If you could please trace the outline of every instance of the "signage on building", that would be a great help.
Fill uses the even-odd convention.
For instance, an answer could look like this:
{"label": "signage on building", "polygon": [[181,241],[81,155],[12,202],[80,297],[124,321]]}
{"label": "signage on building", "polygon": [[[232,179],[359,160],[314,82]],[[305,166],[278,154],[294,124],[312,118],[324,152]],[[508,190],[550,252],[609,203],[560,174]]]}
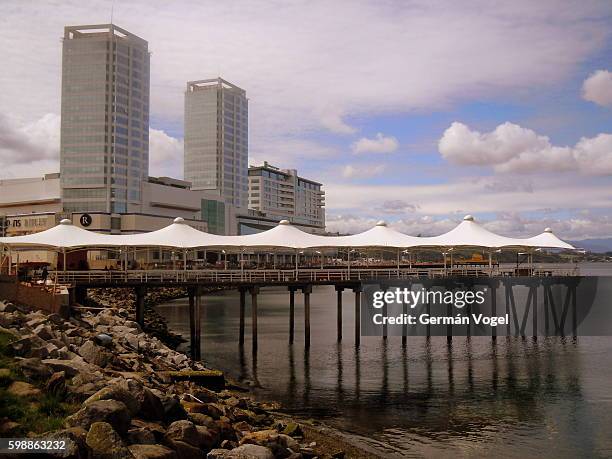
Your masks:
{"label": "signage on building", "polygon": [[80,222],[81,226],[85,227],[89,227],[92,223],[92,216],[86,213],[84,214],[82,214],[80,218]]}

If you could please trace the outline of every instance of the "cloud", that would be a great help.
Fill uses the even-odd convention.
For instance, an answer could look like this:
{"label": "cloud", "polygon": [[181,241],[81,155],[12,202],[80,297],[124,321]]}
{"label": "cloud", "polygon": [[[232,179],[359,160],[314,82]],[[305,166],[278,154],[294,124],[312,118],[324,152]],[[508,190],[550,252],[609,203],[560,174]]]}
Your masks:
{"label": "cloud", "polygon": [[590,101],[602,106],[612,106],[612,72],[605,70],[598,70],[590,75],[584,82],[582,88],[582,95],[585,100]]}
{"label": "cloud", "polygon": [[149,173],[153,176],[160,176],[183,177],[184,145],[183,140],[172,137],[162,130],[149,128]]}
{"label": "cloud", "polygon": [[369,178],[380,175],[385,171],[386,165],[382,164],[370,165],[372,164],[356,165],[348,164],[343,167],[341,173],[343,178],[352,179],[360,179]]}
{"label": "cloud", "polygon": [[510,209],[524,213],[540,213],[546,208],[554,211],[583,209],[588,208],[609,212],[612,208],[612,196],[609,191],[610,186],[608,177],[595,177],[585,180],[581,177],[552,175],[539,177],[537,182],[533,183],[531,188],[502,191],[494,191],[491,185],[497,179],[484,179],[480,177],[468,177],[439,184],[389,185],[338,183],[326,183],[326,210],[332,213],[347,213],[375,218],[379,214],[382,203],[392,200],[405,200],[409,196],[409,203],[415,206],[417,214],[438,216],[474,214],[488,214]]}
{"label": "cloud", "polygon": [[549,138],[538,134],[534,131],[509,122],[504,123],[487,133],[480,133],[459,122],[453,122],[443,135],[438,144],[439,151],[444,158],[454,164],[491,166],[498,172],[526,173],[565,172],[577,171],[589,175],[612,175],[612,134],[602,133],[592,138],[583,137],[573,147],[552,145]]}
{"label": "cloud", "polygon": [[[271,0],[254,3],[247,0],[215,3],[185,0],[180,3],[138,0],[115,3],[115,23],[148,40],[151,51],[151,111],[157,127],[169,123],[182,123],[184,82],[220,75],[246,89],[250,102],[250,127],[253,151],[266,151],[268,141],[279,136],[300,136],[323,130],[351,135],[356,129],[348,122],[379,114],[438,110],[475,98],[482,100],[512,93],[527,95],[567,80],[583,61],[601,48],[610,34],[607,2],[585,1],[560,8],[553,2],[510,2],[492,7],[486,2],[471,3],[414,1],[410,2],[297,1],[280,3]],[[47,113],[60,113],[61,37],[65,24],[86,24],[100,20],[91,11],[108,11],[108,0],[68,0],[47,6],[38,2],[12,1],[13,7],[5,8],[0,36],[3,67],[0,107],[10,107],[29,122]],[[300,151],[287,151],[285,155],[299,157]],[[35,22],[37,26],[33,35],[30,25]]]}
{"label": "cloud", "polygon": [[352,150],[354,154],[375,153],[391,153],[397,150],[399,146],[398,140],[394,137],[388,136],[390,137],[385,136],[381,133],[377,133],[374,139],[363,137],[352,144]]}
{"label": "cloud", "polygon": [[11,118],[0,113],[0,165],[25,164],[35,161],[46,160],[57,160],[59,153],[60,119],[56,114],[46,114],[41,118],[33,122],[27,123],[21,122],[15,118]]}
{"label": "cloud", "polygon": [[385,200],[378,209],[381,212],[385,214],[403,214],[409,212],[414,212],[417,210],[417,206],[410,204],[403,200],[399,199]]}

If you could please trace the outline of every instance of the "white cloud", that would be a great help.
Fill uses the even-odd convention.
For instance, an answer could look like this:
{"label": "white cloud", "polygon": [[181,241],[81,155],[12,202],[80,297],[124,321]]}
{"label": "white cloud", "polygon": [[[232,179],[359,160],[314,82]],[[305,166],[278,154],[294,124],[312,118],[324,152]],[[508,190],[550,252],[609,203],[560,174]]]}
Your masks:
{"label": "white cloud", "polygon": [[612,72],[605,70],[598,70],[592,74],[583,82],[582,93],[584,99],[595,103],[602,106],[612,106]]}
{"label": "white cloud", "polygon": [[612,196],[609,191],[609,179],[596,177],[586,180],[581,180],[577,177],[555,176],[543,176],[533,183],[531,188],[504,189],[497,191],[493,189],[496,178],[471,177],[440,184],[416,185],[378,185],[339,183],[326,183],[326,208],[332,213],[345,213],[376,216],[383,202],[394,200],[405,200],[414,206],[418,215],[429,215],[442,216],[455,214],[459,215],[485,213],[497,213],[505,209],[512,209],[518,212],[541,212],[546,209],[612,209]]}
{"label": "white cloud", "polygon": [[[202,2],[196,1],[169,2],[139,0],[115,3],[115,23],[148,40],[151,51],[151,111],[156,126],[182,122],[184,84],[189,80],[220,75],[245,88],[250,99],[252,150],[264,151],[269,140],[279,136],[297,136],[321,129],[350,134],[356,129],[346,122],[377,114],[439,109],[466,100],[491,98],[504,93],[524,94],[565,81],[584,59],[601,48],[610,33],[607,3],[585,1],[560,8],[555,3],[518,1],[492,7],[487,3],[430,2],[423,0],[405,3],[390,2],[312,1],[299,0],[280,4],[275,1]],[[10,107],[27,120],[39,119],[45,113],[60,113],[61,37],[64,25],[100,22],[101,15],[91,13],[109,11],[108,0],[67,0],[58,4],[14,1],[3,12],[0,57],[3,65],[0,107]],[[287,155],[300,155],[299,151],[288,151]],[[36,23],[36,34],[32,33],[31,24]]]}
{"label": "white cloud", "polygon": [[396,151],[399,146],[399,143],[395,137],[389,136],[385,136],[381,133],[377,133],[374,139],[363,137],[352,144],[352,150],[354,154],[375,153],[390,153]]}
{"label": "white cloud", "polygon": [[149,128],[149,173],[153,176],[169,176],[178,178],[183,176],[184,145],[183,140],[172,137],[162,130]]}
{"label": "white cloud", "polygon": [[349,164],[342,167],[341,173],[342,177],[349,179],[360,179],[369,178],[380,175],[385,171],[386,167],[384,164],[363,164],[357,165]]}
{"label": "white cloud", "polygon": [[573,147],[552,145],[549,138],[538,134],[532,130],[507,122],[498,126],[492,132],[480,133],[459,122],[454,122],[444,133],[438,144],[439,151],[444,158],[455,164],[493,166],[497,172],[530,173],[579,171],[585,174],[594,175],[612,175],[612,134],[603,133],[591,138],[583,138]]}

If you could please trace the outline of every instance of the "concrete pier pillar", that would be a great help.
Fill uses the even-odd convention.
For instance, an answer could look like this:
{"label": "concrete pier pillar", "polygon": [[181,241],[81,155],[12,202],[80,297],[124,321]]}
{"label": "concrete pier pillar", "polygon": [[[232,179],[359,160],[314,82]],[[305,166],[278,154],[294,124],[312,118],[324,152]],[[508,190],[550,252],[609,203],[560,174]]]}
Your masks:
{"label": "concrete pier pillar", "polygon": [[76,287],[75,288],[75,302],[81,305],[85,305],[85,304],[87,300],[87,288],[79,286],[78,286]]}
{"label": "concrete pier pillar", "polygon": [[304,294],[304,329],[305,337],[304,335],[305,342],[305,346],[307,349],[310,345],[310,295],[312,291],[312,285],[306,285],[302,290]]}
{"label": "concrete pier pillar", "polygon": [[296,287],[290,285],[289,290],[289,342],[291,345],[294,341],[294,333],[295,325],[294,327],[295,313],[295,295]]}
{"label": "concrete pier pillar", "polygon": [[[494,316],[493,317],[497,315],[496,308],[497,310],[497,295],[496,291],[497,289],[497,285],[493,285],[490,287],[491,297],[491,316]],[[496,341],[497,337],[497,332],[496,327],[491,327],[492,329],[492,341]]]}
{"label": "concrete pier pillar", "polygon": [[254,352],[257,348],[258,344],[257,339],[257,310],[258,306],[257,301],[257,296],[259,292],[259,287],[254,286],[249,289],[251,294],[251,310],[252,316],[251,320],[252,334],[252,348]]}
{"label": "concrete pier pillar", "polygon": [[195,297],[196,289],[193,287],[188,287],[189,311],[189,315],[190,337],[190,351],[192,359],[196,359],[196,353],[195,349],[197,344],[195,320]]}
{"label": "concrete pier pillar", "polygon": [[355,295],[355,343],[358,347],[360,344],[360,337],[361,333],[360,326],[360,321],[361,299],[361,294],[362,290],[361,285],[353,288]]}
{"label": "concrete pier pillar", "polygon": [[194,310],[195,326],[195,343],[196,341],[195,350],[195,359],[199,360],[201,357],[201,316],[202,296],[201,289],[197,286],[195,294],[195,306]]}
{"label": "concrete pier pillar", "polygon": [[337,294],[337,341],[340,342],[342,341],[342,296],[344,287],[339,286],[335,286]]}
{"label": "concrete pier pillar", "polygon": [[246,292],[246,288],[239,288],[240,298],[239,322],[239,346],[244,346],[245,324],[245,312]]}
{"label": "concrete pier pillar", "polygon": [[533,328],[532,333],[532,337],[537,340],[538,334],[538,308],[537,295],[538,287],[536,284],[533,288],[533,295],[532,299],[533,303],[532,312],[533,316],[532,317],[532,326]]}
{"label": "concrete pier pillar", "polygon": [[[136,316],[135,318],[137,323],[142,327],[144,326],[144,314],[145,304],[146,288],[141,286],[135,288],[136,301],[135,302]],[[77,302],[79,302],[79,294],[77,288]]]}

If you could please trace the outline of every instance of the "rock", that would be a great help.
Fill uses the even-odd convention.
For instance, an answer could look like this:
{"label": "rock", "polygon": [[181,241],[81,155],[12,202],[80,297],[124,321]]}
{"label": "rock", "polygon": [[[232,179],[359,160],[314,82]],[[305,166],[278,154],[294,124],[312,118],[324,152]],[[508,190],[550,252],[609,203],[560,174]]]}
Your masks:
{"label": "rock", "polygon": [[160,399],[164,409],[164,419],[168,422],[187,419],[188,415],[177,397],[164,397]]}
{"label": "rock", "polygon": [[86,443],[91,451],[91,459],[115,459],[132,458],[134,457],[128,448],[126,448],[117,432],[113,428],[111,424],[104,422],[94,422],[91,426],[86,437]]}
{"label": "rock", "polygon": [[0,368],[0,381],[8,381],[12,380],[11,371],[10,369],[6,368]]}
{"label": "rock", "polygon": [[87,433],[83,428],[71,428],[42,434],[40,438],[44,438],[46,440],[65,440],[65,449],[53,453],[52,457],[71,459],[85,458],[87,455],[87,450],[85,440]]}
{"label": "rock", "polygon": [[112,358],[112,354],[102,347],[96,344],[92,341],[87,341],[79,348],[78,352],[83,358],[87,362],[100,367],[105,367],[109,363]]}
{"label": "rock", "polygon": [[293,437],[301,437],[303,436],[303,432],[299,424],[298,424],[294,422],[289,422],[283,430],[282,433]]}
{"label": "rock", "polygon": [[164,407],[161,401],[152,391],[147,388],[143,388],[143,395],[141,400],[140,398],[141,407],[139,415],[145,419],[152,420],[160,420],[164,419],[165,412]]}
{"label": "rock", "polygon": [[47,365],[37,358],[29,358],[20,361],[18,365],[21,370],[26,377],[34,379],[45,380],[49,378],[53,373],[52,369]]}
{"label": "rock", "polygon": [[168,441],[179,441],[187,443],[193,446],[199,447],[202,441],[202,439],[196,427],[191,421],[184,420],[180,420],[174,422],[169,426],[165,436]]}
{"label": "rock", "polygon": [[53,339],[55,336],[50,328],[44,324],[41,324],[35,327],[33,331],[35,335],[36,335],[43,340],[46,341]]}
{"label": "rock", "polygon": [[95,343],[105,347],[109,347],[112,343],[113,341],[112,337],[106,334],[102,333],[101,333],[93,337]]}
{"label": "rock", "polygon": [[65,372],[61,371],[60,372],[56,372],[50,377],[45,386],[47,392],[58,395],[64,395],[66,392],[66,387]]}
{"label": "rock", "polygon": [[130,426],[130,430],[135,430],[139,429],[149,431],[154,435],[155,439],[155,443],[161,443],[165,436],[166,430],[161,424],[153,422],[146,421],[139,419],[133,419]]}
{"label": "rock", "polygon": [[156,444],[138,444],[127,447],[136,459],[177,459],[177,455],[176,452],[164,446]]}
{"label": "rock", "polygon": [[130,443],[135,444],[155,444],[157,441],[156,437],[153,431],[152,431],[147,428],[133,428],[128,430],[127,437]]}
{"label": "rock", "polygon": [[109,424],[120,434],[126,434],[129,427],[131,419],[129,412],[125,404],[119,401],[113,400],[97,400],[86,405],[74,414],[65,419],[67,427],[81,427],[87,430],[94,423],[103,421]]}
{"label": "rock", "polygon": [[[241,445],[246,444],[255,444],[267,447],[272,451],[275,456],[280,457],[287,457],[292,452],[296,452],[300,450],[299,445],[296,440],[285,434],[279,434],[276,430],[268,429],[270,430],[265,430],[248,433],[244,435],[240,442]],[[287,451],[288,448],[291,452]]]}
{"label": "rock", "polygon": [[190,413],[189,416],[189,420],[190,420],[195,423],[193,424],[209,427],[215,427],[215,423],[212,417],[209,416],[201,413]]}
{"label": "rock", "polygon": [[21,429],[21,424],[8,420],[0,420],[0,435],[7,437],[14,437]]}
{"label": "rock", "polygon": [[80,357],[77,359],[68,360],[52,359],[46,359],[41,362],[51,367],[55,371],[64,371],[66,376],[70,378],[75,376],[80,373],[83,374],[89,374],[94,373],[96,369],[87,363]]}
{"label": "rock", "polygon": [[169,440],[167,443],[176,453],[179,459],[201,459],[205,458],[205,453],[200,449],[186,443],[185,442]]}
{"label": "rock", "polygon": [[274,455],[271,450],[265,447],[257,445],[251,444],[246,444],[230,450],[224,458],[231,459],[274,459]]}
{"label": "rock", "polygon": [[14,381],[7,389],[9,393],[15,396],[29,398],[40,396],[41,392],[40,390],[31,384],[26,382],[20,381]]}
{"label": "rock", "polygon": [[11,313],[9,312],[14,312],[16,309],[15,305],[9,302],[0,302],[0,312]]}
{"label": "rock", "polygon": [[225,449],[213,449],[207,454],[206,459],[222,459],[226,458],[228,453],[229,453],[229,450]]}
{"label": "rock", "polygon": [[87,399],[83,404],[86,405],[93,402],[101,400],[116,400],[124,403],[129,411],[131,416],[135,415],[139,412],[141,407],[140,402],[136,399],[132,393],[128,391],[126,385],[114,384],[103,388]]}

